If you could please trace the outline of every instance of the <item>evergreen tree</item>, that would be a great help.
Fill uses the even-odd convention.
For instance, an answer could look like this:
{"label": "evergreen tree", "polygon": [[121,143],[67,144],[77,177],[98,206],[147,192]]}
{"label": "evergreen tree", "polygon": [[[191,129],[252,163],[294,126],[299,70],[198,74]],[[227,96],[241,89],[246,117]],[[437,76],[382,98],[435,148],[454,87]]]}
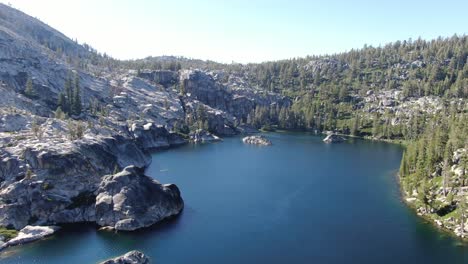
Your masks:
{"label": "evergreen tree", "polygon": [[356,136],[358,135],[359,125],[359,115],[355,115],[357,116],[353,119],[353,123],[351,131],[351,135]]}
{"label": "evergreen tree", "polygon": [[76,115],[80,115],[82,111],[82,106],[81,91],[79,81],[79,77],[76,73],[73,85],[73,94],[71,102],[73,103],[71,105],[72,113]]}
{"label": "evergreen tree", "polygon": [[69,113],[68,102],[64,93],[62,92],[61,92],[58,97],[58,102],[57,104],[60,109],[65,113]]}
{"label": "evergreen tree", "polygon": [[35,96],[35,91],[34,91],[32,79],[29,76],[26,83],[25,94],[26,96],[31,97]]}
{"label": "evergreen tree", "polygon": [[72,81],[70,77],[69,76],[65,82],[65,86],[64,88],[66,100],[66,106],[63,107],[63,110],[68,113],[72,112],[71,111],[71,107],[73,103],[73,96],[72,85]]}

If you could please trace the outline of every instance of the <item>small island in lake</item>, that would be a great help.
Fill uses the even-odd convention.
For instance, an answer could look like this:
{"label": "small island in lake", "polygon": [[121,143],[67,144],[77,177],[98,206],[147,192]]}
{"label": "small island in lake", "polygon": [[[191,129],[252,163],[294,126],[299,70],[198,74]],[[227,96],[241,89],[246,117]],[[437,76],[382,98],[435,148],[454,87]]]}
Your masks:
{"label": "small island in lake", "polygon": [[331,133],[333,134],[328,134],[326,138],[322,140],[326,143],[337,143],[345,141],[345,138],[336,134],[335,134]]}
{"label": "small island in lake", "polygon": [[268,146],[272,145],[272,142],[264,136],[260,135],[261,136],[254,135],[256,136],[248,136],[243,138],[242,141],[247,144],[250,144],[262,146]]}

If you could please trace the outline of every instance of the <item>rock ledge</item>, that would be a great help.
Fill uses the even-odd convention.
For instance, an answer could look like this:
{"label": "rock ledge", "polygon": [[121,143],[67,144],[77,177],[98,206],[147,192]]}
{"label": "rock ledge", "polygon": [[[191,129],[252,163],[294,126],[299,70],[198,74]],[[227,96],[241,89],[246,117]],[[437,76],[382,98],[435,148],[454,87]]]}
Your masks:
{"label": "rock ledge", "polygon": [[38,240],[51,235],[61,228],[57,226],[33,226],[29,225],[20,230],[20,231],[18,235],[7,242],[2,246],[2,248],[10,246],[13,246],[23,244],[34,241]]}

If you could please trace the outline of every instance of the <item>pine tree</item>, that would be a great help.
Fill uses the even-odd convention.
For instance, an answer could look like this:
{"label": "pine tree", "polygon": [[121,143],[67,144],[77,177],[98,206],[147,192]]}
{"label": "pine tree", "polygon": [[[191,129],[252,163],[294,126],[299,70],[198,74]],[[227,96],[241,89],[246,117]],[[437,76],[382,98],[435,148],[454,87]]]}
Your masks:
{"label": "pine tree", "polygon": [[466,211],[468,207],[466,196],[460,193],[458,196],[459,201],[458,202],[458,218],[460,226],[461,237],[465,237],[465,227],[466,215]]}
{"label": "pine tree", "polygon": [[377,114],[374,116],[372,128],[372,133],[373,137],[377,138],[380,134],[381,128],[379,115]]}
{"label": "pine tree", "polygon": [[355,115],[357,116],[353,119],[353,123],[351,131],[351,135],[356,136],[358,135],[359,123],[359,115]]}
{"label": "pine tree", "polygon": [[400,167],[399,173],[400,177],[404,177],[409,175],[408,160],[407,162],[406,154],[406,150],[403,154],[401,162]]}
{"label": "pine tree", "polygon": [[63,109],[66,113],[70,113],[71,111],[71,106],[73,103],[73,96],[72,85],[72,81],[70,77],[69,76],[65,82],[65,86],[64,89],[65,91],[66,103],[63,108]]}
{"label": "pine tree", "polygon": [[450,173],[449,162],[451,154],[450,150],[451,148],[451,141],[447,142],[444,153],[442,173],[443,181],[443,192],[445,197],[447,194],[447,189],[449,182]]}
{"label": "pine tree", "polygon": [[68,103],[65,94],[62,92],[61,92],[58,97],[58,102],[57,104],[60,109],[65,113],[69,113]]}
{"label": "pine tree", "polygon": [[81,93],[79,81],[79,76],[77,75],[75,75],[75,77],[73,85],[73,92],[71,108],[72,108],[72,113],[76,115],[80,115],[82,111]]}
{"label": "pine tree", "polygon": [[31,97],[35,96],[35,92],[34,91],[32,79],[29,76],[26,83],[25,94],[26,96]]}

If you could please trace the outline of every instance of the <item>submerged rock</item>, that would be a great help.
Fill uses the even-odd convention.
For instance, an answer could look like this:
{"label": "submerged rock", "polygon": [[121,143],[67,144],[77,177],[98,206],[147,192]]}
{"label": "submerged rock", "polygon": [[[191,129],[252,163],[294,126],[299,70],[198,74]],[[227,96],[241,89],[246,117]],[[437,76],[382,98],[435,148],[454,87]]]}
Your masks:
{"label": "submerged rock", "polygon": [[324,139],[322,140],[326,143],[335,143],[342,142],[346,139],[344,137],[334,134],[330,134]]}
{"label": "submerged rock", "polygon": [[146,264],[150,263],[149,258],[143,253],[139,251],[135,250],[129,252],[124,255],[111,259],[105,261],[100,263],[101,264]]}
{"label": "submerged rock", "polygon": [[206,142],[219,141],[222,139],[217,136],[212,134],[207,131],[200,129],[199,129],[194,132],[192,132],[189,134],[190,140],[191,141],[195,143]]}
{"label": "submerged rock", "polygon": [[256,136],[248,136],[243,138],[242,141],[247,144],[251,144],[263,146],[268,146],[272,145],[272,142],[264,136],[260,135],[259,136],[255,135]]}
{"label": "submerged rock", "polygon": [[29,225],[20,230],[20,231],[17,236],[5,243],[4,247],[11,246],[13,246],[30,242],[38,240],[51,235],[61,228],[57,226],[31,226]]}
{"label": "submerged rock", "polygon": [[129,231],[150,226],[168,217],[179,214],[183,208],[184,204],[177,186],[173,184],[161,184],[155,180],[143,174],[143,170],[133,166],[128,166],[121,172],[114,175],[109,175],[104,177],[97,192],[96,203],[96,221],[98,225],[112,227],[117,230],[124,230]]}

